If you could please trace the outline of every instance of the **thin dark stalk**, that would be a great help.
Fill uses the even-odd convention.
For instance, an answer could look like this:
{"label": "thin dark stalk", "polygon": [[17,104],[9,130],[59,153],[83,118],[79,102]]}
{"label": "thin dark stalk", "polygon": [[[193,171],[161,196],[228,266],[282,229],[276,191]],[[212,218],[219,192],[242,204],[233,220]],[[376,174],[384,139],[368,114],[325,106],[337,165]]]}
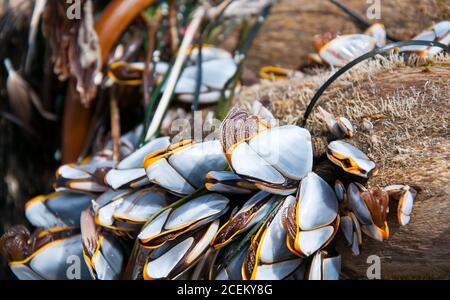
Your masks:
{"label": "thin dark stalk", "polygon": [[206,40],[210,34],[212,30],[216,27],[220,20],[223,14],[226,9],[234,0],[228,0],[223,2],[217,7],[217,11],[214,17],[214,21],[206,24],[208,25],[203,26],[200,32],[198,45],[197,68],[196,81],[196,85],[194,97],[194,101],[191,107],[191,110],[194,111],[198,110],[200,93],[201,89],[202,75],[202,51],[204,40]]}
{"label": "thin dark stalk", "polygon": [[[169,69],[164,76],[160,84],[153,87],[150,95],[150,99],[148,103],[145,108],[144,113],[143,129],[141,136],[138,146],[143,146],[145,139],[145,135],[147,131],[151,118],[153,110],[158,100],[161,93],[162,88],[167,80],[171,70],[173,63],[172,62]],[[155,33],[155,50],[161,51],[164,46],[164,42],[161,42],[162,38],[158,37],[158,35],[164,35],[165,31],[165,26],[158,26],[157,30]],[[152,68],[152,76],[155,76],[155,70],[156,69]],[[152,63],[155,64],[154,57],[152,56]],[[160,18],[159,23],[161,22],[162,18]]]}
{"label": "thin dark stalk", "polygon": [[[233,99],[234,93],[234,91],[239,81],[240,76],[242,72],[242,61],[238,66],[236,73],[227,81],[222,90],[220,99],[217,104],[215,112],[215,118],[222,120],[224,119],[231,105],[231,99]],[[226,94],[227,89],[231,91],[231,94],[227,99]]]}
{"label": "thin dark stalk", "polygon": [[[340,2],[336,0],[329,0],[331,3],[335,5],[352,18],[352,19],[357,25],[359,27],[365,30],[365,29],[369,28],[372,24],[367,21],[362,17],[354,11],[349,8]],[[387,33],[386,34],[387,39],[392,40],[390,41],[397,42],[402,40],[400,39],[399,39]]]}
{"label": "thin dark stalk", "polygon": [[191,107],[191,110],[194,111],[198,110],[200,93],[201,89],[202,77],[203,76],[202,71],[202,52],[203,44],[201,38],[200,40],[197,47],[198,49],[197,62],[196,83],[194,98],[194,101]]}
{"label": "thin dark stalk", "polygon": [[171,39],[170,43],[172,52],[173,55],[175,55],[178,49],[179,41],[177,23],[177,18],[176,1],[174,0],[170,0],[168,1],[169,5],[169,10],[168,14],[169,24],[169,31]]}
{"label": "thin dark stalk", "polygon": [[272,6],[272,4],[268,4],[262,9],[261,13],[258,17],[256,22],[251,29],[243,44],[239,50],[238,53],[240,55],[245,55],[250,47],[252,43],[259,31],[267,17],[270,13]]}
{"label": "thin dark stalk", "polygon": [[149,140],[156,136],[157,132],[169,105],[171,100],[177,83],[188,55],[187,51],[191,45],[193,40],[199,29],[207,11],[204,6],[200,6],[195,11],[181,43],[178,53],[169,76],[167,80],[167,84],[162,95],[146,133],[145,140]]}
{"label": "thin dark stalk", "polygon": [[171,66],[168,71],[164,76],[160,84],[153,89],[151,95],[151,99],[149,105],[146,107],[144,119],[144,129],[142,132],[140,142],[140,146],[144,145],[145,139],[145,135],[147,131],[150,121],[152,113],[161,92],[162,88],[165,84],[170,74],[171,68]]}
{"label": "thin dark stalk", "polygon": [[80,153],[76,161],[80,164],[83,159],[87,157],[93,148],[96,138],[100,133],[103,127],[107,120],[108,116],[108,110],[106,106],[107,105],[106,100],[106,94],[107,90],[103,89],[99,90],[98,98],[94,105],[95,105],[94,112],[92,117],[89,123],[89,129],[86,138],[86,140]]}
{"label": "thin dark stalk", "polygon": [[144,20],[145,20],[147,28],[147,37],[148,41],[147,48],[147,53],[144,67],[143,78],[143,88],[144,104],[144,108],[147,107],[151,100],[151,97],[149,93],[150,88],[153,84],[152,68],[153,64],[153,54],[155,50],[156,44],[156,33],[158,29],[162,14],[160,13],[159,9],[154,17],[154,20],[150,20],[145,14],[142,14]]}
{"label": "thin dark stalk", "polygon": [[[241,32],[242,40],[241,44],[236,51],[236,55],[238,62],[238,67],[234,75],[225,85],[221,92],[221,96],[216,108],[215,113],[215,117],[219,119],[223,119],[228,111],[231,104],[231,101],[234,95],[234,91],[241,73],[242,71],[242,64],[246,56],[247,52],[256,36],[270,12],[272,4],[268,4],[262,9],[260,14],[258,17],[256,22],[248,32],[245,23],[243,31]],[[227,99],[226,94],[226,90],[231,90],[231,95]]]}
{"label": "thin dark stalk", "polygon": [[371,24],[358,14],[354,11],[346,6],[340,2],[336,0],[328,0],[352,18],[355,23],[361,28],[367,28],[371,26]]}

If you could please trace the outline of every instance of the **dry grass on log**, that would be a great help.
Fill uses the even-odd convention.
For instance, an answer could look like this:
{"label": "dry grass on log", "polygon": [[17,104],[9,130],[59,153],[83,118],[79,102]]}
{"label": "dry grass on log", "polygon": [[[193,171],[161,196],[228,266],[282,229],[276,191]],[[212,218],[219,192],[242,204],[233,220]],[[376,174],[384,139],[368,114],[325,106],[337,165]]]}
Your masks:
{"label": "dry grass on log", "polygon": [[[366,260],[369,255],[375,254],[381,257],[383,278],[450,278],[450,224],[450,171],[449,167],[450,155],[449,121],[450,111],[450,56],[442,56],[433,64],[421,65],[394,56],[389,59],[381,58],[356,67],[333,84],[322,97],[319,104],[328,111],[349,118],[358,130],[350,141],[369,155],[380,166],[380,173],[368,181],[369,186],[384,186],[388,184],[408,184],[415,187],[420,191],[415,203],[411,223],[403,227],[397,226],[395,202],[391,201],[391,211],[388,221],[391,226],[391,237],[387,242],[381,243],[365,238],[361,255],[353,258],[341,241],[338,245],[343,255],[344,275],[354,278],[365,278],[368,265]],[[235,103],[249,107],[251,102],[257,99],[271,103],[275,116],[284,124],[295,124],[301,121],[305,107],[321,84],[331,75],[331,70],[314,75],[275,82],[264,81],[259,85],[247,88],[235,99]],[[322,135],[324,126],[313,112],[308,125],[314,135]],[[374,126],[372,131],[362,131],[363,120],[370,120]]]}

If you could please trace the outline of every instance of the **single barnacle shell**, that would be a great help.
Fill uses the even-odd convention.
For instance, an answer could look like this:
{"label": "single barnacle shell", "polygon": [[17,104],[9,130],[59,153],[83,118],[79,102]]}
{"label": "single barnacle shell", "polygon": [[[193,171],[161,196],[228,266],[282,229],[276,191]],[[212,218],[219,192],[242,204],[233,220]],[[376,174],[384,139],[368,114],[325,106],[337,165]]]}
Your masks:
{"label": "single barnacle shell", "polygon": [[169,196],[163,191],[153,187],[134,191],[130,190],[121,190],[115,191],[109,190],[101,195],[94,201],[95,221],[97,225],[114,230],[123,231],[133,231],[140,228],[151,216],[165,207],[169,204]]}
{"label": "single barnacle shell", "polygon": [[341,256],[338,254],[333,255],[329,255],[327,251],[321,250],[315,254],[312,260],[309,270],[307,278],[310,280],[339,280],[340,273],[341,269]]}
{"label": "single barnacle shell", "polygon": [[362,127],[365,131],[369,131],[373,130],[374,126],[372,122],[367,118],[364,118],[362,123]]}
{"label": "single barnacle shell", "polygon": [[347,192],[344,185],[340,180],[336,180],[334,188],[336,194],[339,201],[340,224],[340,228],[346,240],[351,248],[354,255],[359,255],[360,251],[359,248],[362,243],[361,227],[355,215],[351,210],[351,207],[348,198]]}
{"label": "single barnacle shell", "polygon": [[[67,164],[59,167],[56,173],[56,179],[54,185],[56,191],[70,190],[77,192],[97,193],[106,191],[108,189],[106,180],[106,175],[114,166],[112,147],[112,142],[108,141],[101,151],[96,152],[94,156],[85,158],[80,164]],[[120,157],[127,156],[134,151],[134,147],[137,143],[138,138],[143,128],[139,125],[136,129],[124,135],[120,139]],[[126,173],[120,175],[120,181],[132,180],[128,178],[135,176],[140,172],[135,172],[132,174]],[[112,185],[117,187],[115,182],[108,182]],[[130,162],[131,158],[125,161]]]}
{"label": "single barnacle shell", "polygon": [[105,174],[113,167],[113,161],[102,157],[95,157],[87,163],[79,165],[71,164],[62,165],[56,172],[56,180],[54,184],[55,191],[64,191],[66,190],[78,192],[89,192],[93,193],[104,192],[107,188],[103,183]]}
{"label": "single barnacle shell", "polygon": [[334,187],[334,190],[336,194],[336,196],[340,204],[345,204],[347,200],[347,196],[345,187],[341,181],[340,180],[336,180]]}
{"label": "single barnacle shell", "polygon": [[172,240],[184,233],[191,231],[204,225],[220,217],[228,210],[229,200],[224,196],[216,193],[212,193],[198,197],[187,202],[176,208],[169,208],[163,211],[147,224],[142,229],[138,236],[139,241],[144,247],[152,249],[157,248],[163,245],[168,241]]}
{"label": "single barnacle shell", "polygon": [[290,252],[286,245],[286,230],[283,224],[283,214],[285,209],[294,204],[296,198],[288,196],[283,203],[273,215],[266,220],[252,239],[243,264],[242,265],[242,273],[243,279],[268,280],[278,280],[285,279],[299,268],[303,260]]}
{"label": "single barnacle shell", "polygon": [[329,131],[337,138],[352,137],[354,133],[354,129],[352,124],[347,118],[343,117],[336,117],[322,108],[323,107],[319,107],[319,112],[318,116],[324,121]]}
{"label": "single barnacle shell", "polygon": [[169,137],[161,137],[153,140],[129,155],[127,156],[119,162],[116,168],[110,170],[105,177],[105,181],[107,185],[114,189],[134,188],[142,186],[150,183],[146,175],[143,162],[146,155],[149,153],[155,152],[167,148],[170,144]]}
{"label": "single barnacle shell", "polygon": [[210,171],[206,176],[208,181],[205,185],[206,189],[213,192],[229,193],[236,194],[248,194],[257,188],[251,183],[244,180],[240,177],[234,173],[229,171]]}
{"label": "single barnacle shell", "polygon": [[143,72],[145,67],[145,64],[141,62],[128,63],[123,61],[117,61],[112,63],[109,67],[108,72],[108,76],[115,84],[136,86],[141,84],[143,76]]}
{"label": "single barnacle shell", "polygon": [[217,232],[212,243],[213,247],[217,249],[226,245],[239,235],[249,229],[263,219],[269,211],[270,205],[270,201],[273,200],[274,196],[264,191],[260,191],[248,200],[244,204],[238,211],[233,214],[230,218]]}
{"label": "single barnacle shell", "polygon": [[[415,40],[436,41],[446,45],[450,45],[450,21],[442,21],[422,32],[412,39]],[[411,52],[417,55],[422,58],[429,58],[437,54],[443,50],[443,49],[439,47],[421,46],[405,46],[400,48],[400,52]]]}
{"label": "single barnacle shell", "polygon": [[225,169],[227,162],[220,145],[219,141],[209,141],[201,143],[196,143],[189,140],[169,146],[165,149],[153,152],[146,156],[144,162],[144,167],[150,182],[154,183],[176,194],[185,195],[191,194],[197,189],[204,186],[207,180],[205,175],[211,171],[221,171]]}
{"label": "single barnacle shell", "polygon": [[333,238],[339,226],[338,201],[333,190],[324,180],[311,171],[301,182],[299,190],[297,194],[296,204],[289,206],[284,217],[284,223],[288,232],[287,239],[287,245],[290,251],[300,256],[309,256],[318,250],[326,246]]}
{"label": "single barnacle shell", "polygon": [[384,192],[385,191],[393,198],[398,200],[397,217],[399,224],[403,226],[409,223],[412,211],[415,198],[417,195],[417,191],[411,187],[407,185],[391,185],[384,188]]}
{"label": "single barnacle shell", "polygon": [[295,192],[298,181],[305,177],[308,172],[312,170],[313,154],[310,134],[306,129],[291,125],[270,128],[265,121],[238,109],[232,109],[223,122],[221,128],[221,138],[222,146],[232,170],[242,178],[255,184],[259,189],[276,194],[287,195]]}
{"label": "single barnacle shell", "polygon": [[322,61],[323,61],[332,66],[341,67],[364,54],[369,52],[375,48],[377,43],[377,40],[371,36],[364,34],[352,34],[350,35],[344,35],[338,36],[327,42],[315,43],[316,49]]}
{"label": "single barnacle shell", "polygon": [[219,220],[215,220],[204,228],[198,230],[187,236],[182,236],[173,241],[166,244],[152,252],[144,266],[143,273],[143,278],[146,280],[159,279],[176,279],[181,276],[182,276],[185,271],[194,265],[207,249],[219,226]]}
{"label": "single barnacle shell", "polygon": [[369,159],[362,151],[351,145],[345,142],[341,141],[333,141],[328,145],[327,154],[329,160],[339,166],[347,172],[362,177],[367,178],[371,176],[371,175],[375,175],[378,171],[376,164]]}
{"label": "single barnacle shell", "polygon": [[45,228],[64,227],[78,227],[80,224],[80,220],[81,212],[89,206],[93,197],[94,196],[84,193],[62,192],[55,192],[50,194],[37,196],[28,201],[25,205],[25,214],[28,220],[33,226]]}
{"label": "single barnacle shell", "polygon": [[[117,61],[110,64],[108,71],[108,76],[115,84],[124,85],[136,86],[142,84],[142,80],[145,67],[145,62],[134,62],[130,63],[122,61]],[[169,70],[169,64],[159,62],[154,64],[154,71],[156,75],[157,79]]]}
{"label": "single barnacle shell", "polygon": [[389,198],[388,193],[379,188],[366,189],[365,187],[358,183],[351,183],[348,187],[348,197],[351,208],[361,225],[361,230],[369,236],[377,240],[382,241],[389,237],[389,230],[386,218],[388,210]]}

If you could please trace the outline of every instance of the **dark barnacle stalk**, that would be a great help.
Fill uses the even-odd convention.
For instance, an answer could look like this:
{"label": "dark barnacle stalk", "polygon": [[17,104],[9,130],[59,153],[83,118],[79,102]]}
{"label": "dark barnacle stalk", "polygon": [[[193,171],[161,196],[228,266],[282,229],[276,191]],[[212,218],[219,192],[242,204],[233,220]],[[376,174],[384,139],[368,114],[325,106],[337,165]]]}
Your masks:
{"label": "dark barnacle stalk", "polygon": [[[168,70],[164,75],[160,83],[158,84],[152,80],[150,80],[150,76],[155,76],[155,71],[153,67],[150,75],[145,73],[151,70],[144,71],[143,91],[144,95],[144,113],[143,128],[138,146],[141,146],[145,144],[145,136],[154,113],[154,109],[159,99],[163,87],[166,83],[174,63],[171,63]],[[160,57],[155,57],[156,50],[157,51],[161,52],[165,45],[162,37],[166,32],[165,26],[162,26],[163,17],[160,7],[154,18],[157,20],[148,20],[147,25],[152,33],[148,32],[148,37],[153,36],[155,42],[149,41],[147,52],[147,60],[145,70],[150,69],[150,61],[152,64],[156,63],[156,59],[160,59]]]}
{"label": "dark barnacle stalk", "polygon": [[200,41],[198,44],[198,49],[197,62],[198,60],[196,79],[196,84],[195,88],[194,101],[191,107],[191,110],[194,111],[198,110],[199,100],[201,87],[202,77],[202,53],[203,45],[200,37]]}
{"label": "dark barnacle stalk", "polygon": [[233,2],[231,1],[224,1],[218,9],[219,11],[215,17],[215,20],[205,25],[201,28],[198,40],[198,50],[197,59],[198,63],[197,68],[196,84],[194,97],[194,101],[191,107],[191,110],[194,111],[198,110],[200,93],[201,88],[202,76],[202,52],[204,40],[206,39],[211,31],[219,22],[225,9]]}

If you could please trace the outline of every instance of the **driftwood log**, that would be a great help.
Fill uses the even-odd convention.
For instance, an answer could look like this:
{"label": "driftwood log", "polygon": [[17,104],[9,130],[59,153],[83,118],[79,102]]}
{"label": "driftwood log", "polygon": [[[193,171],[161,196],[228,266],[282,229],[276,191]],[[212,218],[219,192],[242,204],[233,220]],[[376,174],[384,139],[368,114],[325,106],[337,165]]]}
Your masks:
{"label": "driftwood log", "polygon": [[[411,222],[402,228],[398,225],[396,217],[397,202],[391,201],[388,221],[391,233],[389,240],[382,243],[364,237],[361,254],[357,257],[353,256],[343,240],[338,238],[337,247],[343,256],[343,278],[366,278],[368,255],[378,255],[381,260],[381,279],[404,278],[450,278],[450,141],[448,128],[450,112],[450,57],[441,57],[441,61],[421,66],[414,63],[407,63],[402,59],[395,57],[364,63],[349,72],[331,86],[321,99],[319,105],[336,115],[347,116],[356,127],[357,132],[350,142],[364,151],[377,163],[380,169],[380,173],[369,180],[368,186],[385,186],[389,184],[407,184],[416,188],[419,192],[415,202]],[[271,106],[276,117],[280,119],[281,123],[300,124],[306,106],[319,86],[331,75],[330,71],[315,75],[275,82],[265,81],[258,85],[246,89],[234,100],[237,104],[248,106],[253,100],[259,100]],[[323,135],[325,127],[313,112],[307,126],[317,136]],[[363,129],[363,122],[371,122],[374,128],[368,131]]]}

